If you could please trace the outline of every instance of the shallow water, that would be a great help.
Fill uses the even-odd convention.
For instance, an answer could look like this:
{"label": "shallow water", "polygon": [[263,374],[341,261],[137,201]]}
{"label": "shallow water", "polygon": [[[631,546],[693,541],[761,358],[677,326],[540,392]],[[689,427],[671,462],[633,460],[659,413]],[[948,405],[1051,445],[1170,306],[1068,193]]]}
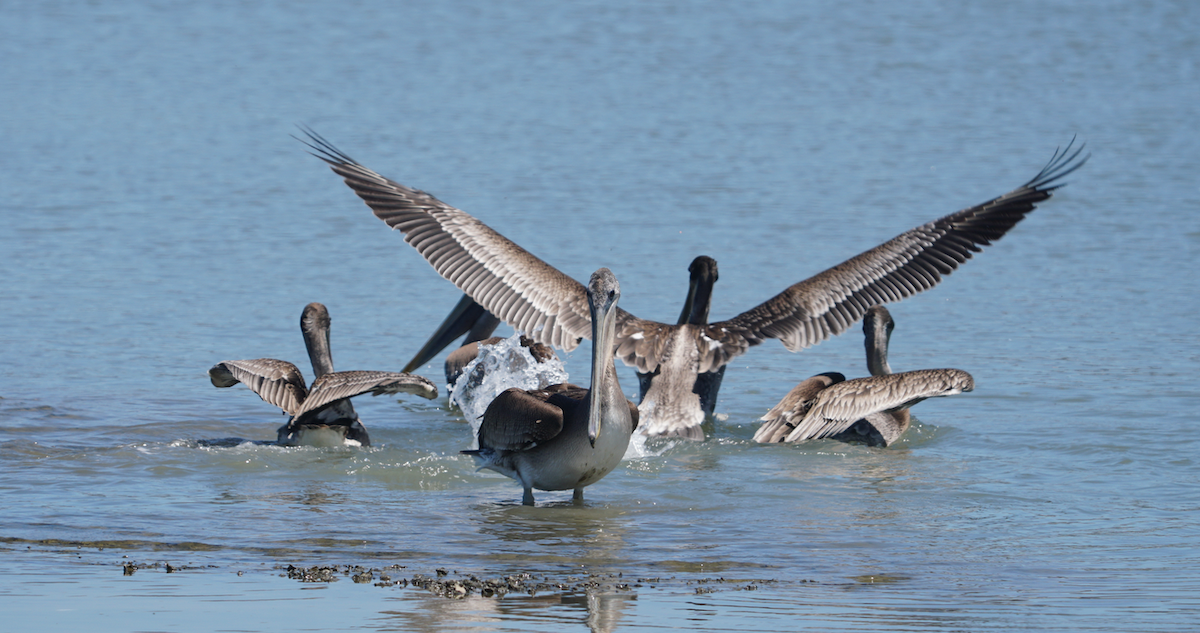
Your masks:
{"label": "shallow water", "polygon": [[[336,9],[271,3],[92,5],[41,3],[0,8],[0,165],[0,272],[5,296],[0,341],[0,549],[6,550],[0,592],[10,626],[117,630],[438,629],[517,630],[693,628],[708,630],[1184,630],[1200,614],[1200,473],[1194,429],[1197,277],[1198,10],[1189,3],[853,3],[821,8],[782,3],[409,4],[362,2]],[[218,360],[270,356],[305,363],[297,317],[308,301],[323,301],[332,314],[334,358],[340,369],[399,369],[460,296],[293,139],[296,124],[309,124],[363,164],[470,212],[578,280],[607,265],[622,282],[621,306],[644,319],[675,320],[692,257],[706,253],[721,262],[712,317],[729,318],[796,282],[914,226],[1019,186],[1076,133],[1094,155],[1056,197],[932,291],[894,305],[893,368],[957,366],[975,375],[975,392],[917,406],[918,425],[896,447],[876,449],[822,442],[787,447],[752,444],[757,419],[801,379],[824,370],[865,375],[858,329],[795,355],[770,340],[729,368],[706,443],[652,442],[648,456],[626,462],[573,505],[569,493],[540,493],[538,507],[522,507],[516,483],[471,467],[468,425],[440,399],[362,397],[355,403],[375,443],[370,449],[284,449],[267,444],[284,418],[244,388],[214,390],[204,372]],[[454,600],[411,587],[355,583],[345,569],[393,567],[392,577],[500,578],[521,573],[564,587]],[[338,582],[308,583],[286,578],[286,567],[337,566]],[[565,358],[573,377],[586,376],[587,344]],[[625,393],[637,392],[632,369],[620,368]],[[440,359],[418,372],[440,382]]]}

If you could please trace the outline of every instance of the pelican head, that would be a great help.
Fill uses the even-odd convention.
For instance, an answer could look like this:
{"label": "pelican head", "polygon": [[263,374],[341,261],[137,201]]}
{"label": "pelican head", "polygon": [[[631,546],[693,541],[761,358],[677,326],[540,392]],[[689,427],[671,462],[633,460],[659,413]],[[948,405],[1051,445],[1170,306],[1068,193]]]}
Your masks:
{"label": "pelican head", "polygon": [[863,327],[865,346],[869,373],[874,376],[888,375],[892,373],[888,360],[888,353],[890,338],[895,326],[894,322],[888,310],[883,305],[877,305],[870,308],[864,318]]}
{"label": "pelican head", "polygon": [[304,309],[301,316],[300,325],[307,349],[315,374],[314,379],[334,371],[331,353],[330,334],[331,319],[327,309],[322,303],[314,302],[307,305]]}
{"label": "pelican head", "polygon": [[678,323],[682,324],[707,325],[713,288],[719,276],[716,259],[703,255],[695,258],[689,266],[690,279],[688,293]]}
{"label": "pelican head", "polygon": [[610,388],[610,383],[616,380],[613,358],[613,342],[615,338],[616,316],[616,306],[620,296],[620,286],[612,272],[607,268],[601,268],[591,276],[587,290],[592,330],[592,370],[589,411],[588,438],[593,447],[601,432],[603,415],[601,394]]}

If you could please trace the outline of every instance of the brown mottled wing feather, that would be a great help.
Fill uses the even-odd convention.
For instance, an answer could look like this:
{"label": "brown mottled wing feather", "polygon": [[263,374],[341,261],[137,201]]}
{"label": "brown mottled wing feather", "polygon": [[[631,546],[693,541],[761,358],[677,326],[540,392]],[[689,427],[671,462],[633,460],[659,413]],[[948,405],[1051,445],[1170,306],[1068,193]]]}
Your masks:
{"label": "brown mottled wing feather", "polygon": [[[699,372],[712,371],[768,338],[779,338],[789,351],[798,351],[841,333],[860,320],[871,306],[897,301],[931,288],[982,249],[1000,238],[1064,183],[1060,180],[1083,165],[1088,157],[1079,158],[1083,146],[1073,152],[1070,145],[1055,154],[1047,165],[1028,183],[993,200],[946,216],[903,233],[892,240],[796,284],[762,304],[731,319],[702,327]],[[657,366],[663,338],[648,335],[631,342],[629,332],[676,327],[636,320],[619,321],[618,356],[644,373]]]}
{"label": "brown mottled wing feather", "polygon": [[681,328],[703,328],[703,326],[678,326],[638,318],[618,308],[614,346],[614,354],[627,365],[636,367],[638,372],[647,373],[654,371],[662,362],[665,354],[675,336],[675,332]]}
{"label": "brown mottled wing feather", "polygon": [[973,390],[974,383],[970,373],[955,369],[930,369],[858,378],[832,385],[820,392],[815,403],[784,439],[789,442],[829,437],[844,431],[857,421],[871,414],[908,408],[927,398],[953,395]]}
{"label": "brown mottled wing feather", "polygon": [[811,377],[798,384],[776,405],[761,418],[763,423],[756,432],[753,439],[761,443],[770,443],[781,442],[800,422],[816,403],[820,393],[831,385],[845,381],[843,374],[832,372]]}
{"label": "brown mottled wing feather", "polygon": [[562,431],[564,412],[560,405],[575,402],[569,393],[559,390],[527,391],[511,387],[497,396],[485,410],[478,434],[479,447],[506,450],[521,450],[531,448],[539,442],[555,437]]}
{"label": "brown mottled wing feather", "polygon": [[264,358],[248,360],[227,360],[213,366],[208,372],[213,385],[217,387],[230,387],[240,382],[245,384],[265,401],[282,409],[289,415],[297,415],[306,399],[307,393],[304,377],[294,364],[285,361]]}
{"label": "brown mottled wing feather", "polygon": [[383,222],[405,234],[405,239],[444,277],[493,314],[538,341],[569,351],[574,349],[581,338],[590,338],[590,320],[585,287],[581,284],[523,249],[467,213],[444,203],[429,194],[392,181],[361,165],[310,130],[305,130],[309,138],[306,144],[340,176]]}
{"label": "brown mottled wing feather", "polygon": [[342,371],[325,374],[315,381],[308,396],[298,414],[316,410],[335,401],[367,393],[377,396],[385,394],[410,393],[429,399],[436,398],[438,393],[436,386],[431,382],[423,377],[405,373],[374,371]]}

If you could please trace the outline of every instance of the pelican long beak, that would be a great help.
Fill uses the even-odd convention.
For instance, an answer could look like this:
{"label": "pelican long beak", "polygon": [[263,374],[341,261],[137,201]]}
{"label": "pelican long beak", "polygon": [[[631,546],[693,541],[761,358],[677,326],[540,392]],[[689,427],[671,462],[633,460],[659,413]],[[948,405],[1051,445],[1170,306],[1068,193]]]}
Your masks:
{"label": "pelican long beak", "polygon": [[[619,286],[608,296],[593,296],[593,288],[598,271],[589,287],[589,303],[592,326],[592,351],[591,382],[589,396],[588,438],[593,447],[602,430],[604,391],[608,389],[610,380],[616,380],[613,356],[613,341],[615,337],[616,315],[615,304],[619,296]],[[612,272],[602,269],[609,277]]]}
{"label": "pelican long beak", "polygon": [[[615,325],[615,313],[609,312],[601,315],[593,315],[593,328],[592,371],[589,397],[590,401],[589,406],[588,439],[593,447],[602,430],[603,411],[602,406],[603,399],[601,391],[606,388],[607,382],[610,378],[607,374],[608,368],[613,366],[612,332]],[[598,321],[606,321],[611,323],[602,323],[598,329],[595,325]]]}
{"label": "pelican long beak", "polygon": [[465,293],[460,300],[417,354],[409,362],[402,371],[406,373],[411,372],[425,364],[461,335],[470,333],[468,343],[486,338],[491,335],[499,324],[499,319],[492,315]]}

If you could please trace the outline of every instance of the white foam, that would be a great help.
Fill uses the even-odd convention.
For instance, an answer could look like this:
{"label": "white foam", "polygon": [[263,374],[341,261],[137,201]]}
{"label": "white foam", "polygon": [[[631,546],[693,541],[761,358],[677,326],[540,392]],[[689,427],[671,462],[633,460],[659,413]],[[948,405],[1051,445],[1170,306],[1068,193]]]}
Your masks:
{"label": "white foam", "polygon": [[480,345],[478,357],[467,365],[456,383],[450,387],[449,402],[459,407],[472,429],[472,447],[476,447],[476,438],[482,415],[491,401],[502,392],[513,387],[530,390],[541,389],[551,385],[567,382],[568,374],[561,360],[555,356],[540,364],[535,360],[528,349],[520,345],[521,332],[517,332],[512,336],[494,345]]}
{"label": "white foam", "polygon": [[[478,357],[466,366],[458,381],[448,387],[450,403],[459,407],[465,418],[471,425],[471,448],[477,448],[477,436],[483,413],[494,398],[506,389],[514,387],[528,390],[541,389],[551,385],[568,382],[568,374],[562,362],[556,356],[543,363],[538,363],[526,347],[520,345],[520,331],[511,337],[492,346],[480,346]],[[636,432],[632,436],[623,460],[638,459],[661,454],[671,445],[663,442],[656,443],[656,451],[646,448],[647,436]]]}

